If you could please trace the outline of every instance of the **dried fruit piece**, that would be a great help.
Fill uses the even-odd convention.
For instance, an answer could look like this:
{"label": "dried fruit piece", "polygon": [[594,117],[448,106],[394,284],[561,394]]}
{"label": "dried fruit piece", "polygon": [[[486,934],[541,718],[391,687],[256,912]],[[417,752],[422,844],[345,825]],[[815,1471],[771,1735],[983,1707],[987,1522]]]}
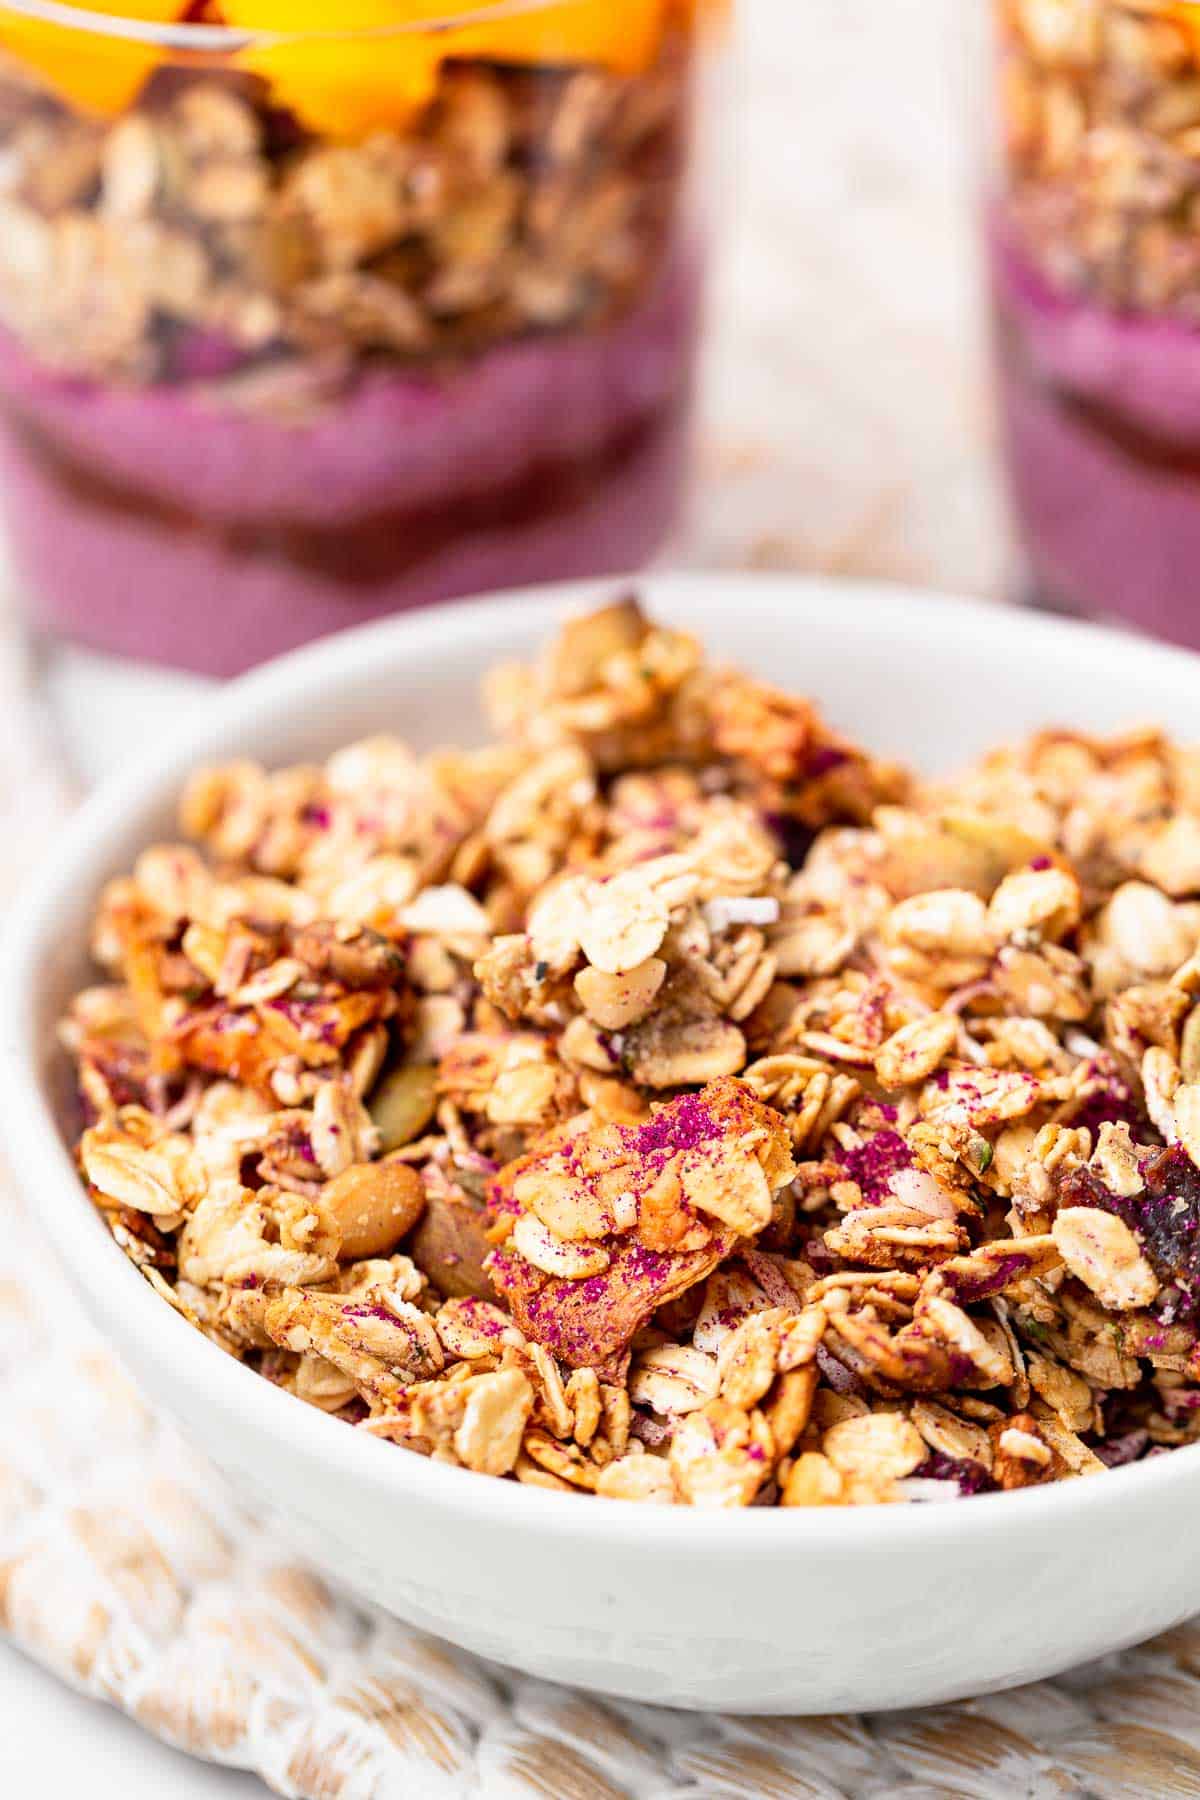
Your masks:
{"label": "dried fruit piece", "polygon": [[504,1169],[491,1189],[492,1212],[508,1231],[529,1212],[565,1242],[603,1244],[609,1266],[585,1280],[554,1279],[530,1262],[516,1236],[494,1255],[488,1267],[524,1332],[573,1365],[600,1362],[624,1345],[655,1310],[704,1277],[731,1248],[739,1233],[760,1231],[771,1219],[771,1197],[794,1172],[782,1120],[738,1082],[725,1079],[664,1106],[643,1126],[606,1125],[549,1143]]}

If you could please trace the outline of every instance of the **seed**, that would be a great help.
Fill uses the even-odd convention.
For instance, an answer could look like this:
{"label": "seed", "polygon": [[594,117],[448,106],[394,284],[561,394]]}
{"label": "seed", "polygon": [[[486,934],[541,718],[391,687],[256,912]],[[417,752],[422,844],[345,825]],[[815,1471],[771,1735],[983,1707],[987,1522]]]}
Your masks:
{"label": "seed", "polygon": [[369,1107],[371,1117],[380,1134],[381,1149],[385,1153],[401,1148],[416,1139],[432,1120],[436,1109],[436,1068],[431,1065],[408,1065],[393,1070],[382,1079],[371,1096]]}
{"label": "seed", "polygon": [[410,1246],[412,1259],[439,1292],[449,1297],[471,1296],[494,1299],[495,1291],[483,1265],[492,1248],[484,1233],[482,1209],[475,1208],[465,1198],[453,1199],[435,1196],[431,1198]]}

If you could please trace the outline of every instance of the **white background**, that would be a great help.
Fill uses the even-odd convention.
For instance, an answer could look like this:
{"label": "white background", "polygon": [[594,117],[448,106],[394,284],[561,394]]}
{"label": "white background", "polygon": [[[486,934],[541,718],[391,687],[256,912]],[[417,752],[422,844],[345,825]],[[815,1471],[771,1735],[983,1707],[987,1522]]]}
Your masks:
{"label": "white background", "polygon": [[257,1778],[203,1765],[158,1743],[116,1710],[80,1698],[0,1641],[0,1794],[7,1800],[103,1800],[225,1800],[261,1800],[266,1791]]}

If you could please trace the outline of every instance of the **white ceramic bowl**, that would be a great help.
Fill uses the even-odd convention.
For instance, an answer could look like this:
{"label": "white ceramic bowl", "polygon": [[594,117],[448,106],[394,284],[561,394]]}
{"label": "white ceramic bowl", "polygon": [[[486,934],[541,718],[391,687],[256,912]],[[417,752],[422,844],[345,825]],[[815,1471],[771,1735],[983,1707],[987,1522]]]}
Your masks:
{"label": "white ceramic bowl", "polygon": [[[0,985],[0,1047],[5,1077],[0,1129],[33,1211],[42,1217],[88,1308],[147,1390],[315,1565],[414,1624],[537,1675],[652,1702],[764,1713],[870,1709],[936,1702],[1045,1676],[1072,1663],[1141,1639],[1200,1608],[1200,1562],[1189,1548],[1200,1501],[1200,1447],[1062,1486],[933,1506],[722,1513],[648,1507],[552,1494],[438,1465],[362,1435],[285,1395],[220,1353],[170,1311],[126,1261],[83,1196],[55,1118],[64,1073],[54,1048],[54,1021],[84,974],[88,921],[99,886],[151,840],[173,832],[173,804],[186,773],[198,762],[246,754],[276,764],[317,757],[356,735],[389,728],[422,745],[480,738],[477,678],[498,657],[531,651],[562,612],[612,589],[609,584],[415,614],[311,647],[214,694],[172,744],[147,746],[138,766],[87,803],[9,926]],[[719,655],[821,700],[833,721],[878,749],[945,770],[996,742],[1056,720],[1095,729],[1154,719],[1194,737],[1200,704],[1200,657],[1063,622],[880,588],[733,575],[644,582],[654,611],[699,633]]]}

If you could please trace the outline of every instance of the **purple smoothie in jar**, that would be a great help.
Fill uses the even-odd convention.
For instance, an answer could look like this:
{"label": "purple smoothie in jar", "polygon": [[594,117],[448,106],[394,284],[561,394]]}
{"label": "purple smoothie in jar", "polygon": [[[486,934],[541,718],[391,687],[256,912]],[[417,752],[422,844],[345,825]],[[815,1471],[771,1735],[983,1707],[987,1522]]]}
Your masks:
{"label": "purple smoothie in jar", "polygon": [[1038,597],[1058,608],[1128,623],[1185,645],[1200,645],[1200,10],[1127,4],[1122,0],[1068,0],[1053,10],[1021,2],[997,7],[1003,137],[1000,179],[990,215],[987,247],[1003,447],[1015,516]]}
{"label": "purple smoothie in jar", "polygon": [[1180,323],[1120,314],[1055,290],[1003,240],[994,240],[990,252],[1002,431],[1010,491],[1029,564],[1041,597],[1066,610],[1125,622],[1184,645],[1200,646],[1200,333]]}
{"label": "purple smoothie in jar", "polygon": [[675,524],[684,485],[698,279],[694,264],[683,261],[638,311],[585,341],[530,342],[500,349],[441,379],[388,372],[371,373],[305,420],[244,411],[229,397],[237,382],[139,390],[84,384],[50,375],[9,342],[0,344],[0,465],[13,551],[42,628],[94,649],[222,677],[319,636],[407,607],[501,587],[623,570],[651,558]]}
{"label": "purple smoothie in jar", "polygon": [[[627,570],[654,556],[676,524],[685,490],[691,395],[700,318],[701,258],[692,206],[693,9],[680,0],[631,0],[621,31],[596,26],[597,0],[535,3],[517,21],[455,26],[417,63],[398,28],[398,101],[336,42],[331,53],[342,88],[281,52],[230,53],[196,70],[162,47],[124,82],[94,76],[32,37],[28,69],[0,64],[0,137],[22,171],[0,219],[0,474],[14,560],[36,630],[139,661],[227,676],[311,638],[403,608],[492,588]],[[247,18],[244,0],[214,0],[221,24]],[[0,0],[0,34],[7,18],[40,0]],[[81,34],[55,26],[52,45]]]}

